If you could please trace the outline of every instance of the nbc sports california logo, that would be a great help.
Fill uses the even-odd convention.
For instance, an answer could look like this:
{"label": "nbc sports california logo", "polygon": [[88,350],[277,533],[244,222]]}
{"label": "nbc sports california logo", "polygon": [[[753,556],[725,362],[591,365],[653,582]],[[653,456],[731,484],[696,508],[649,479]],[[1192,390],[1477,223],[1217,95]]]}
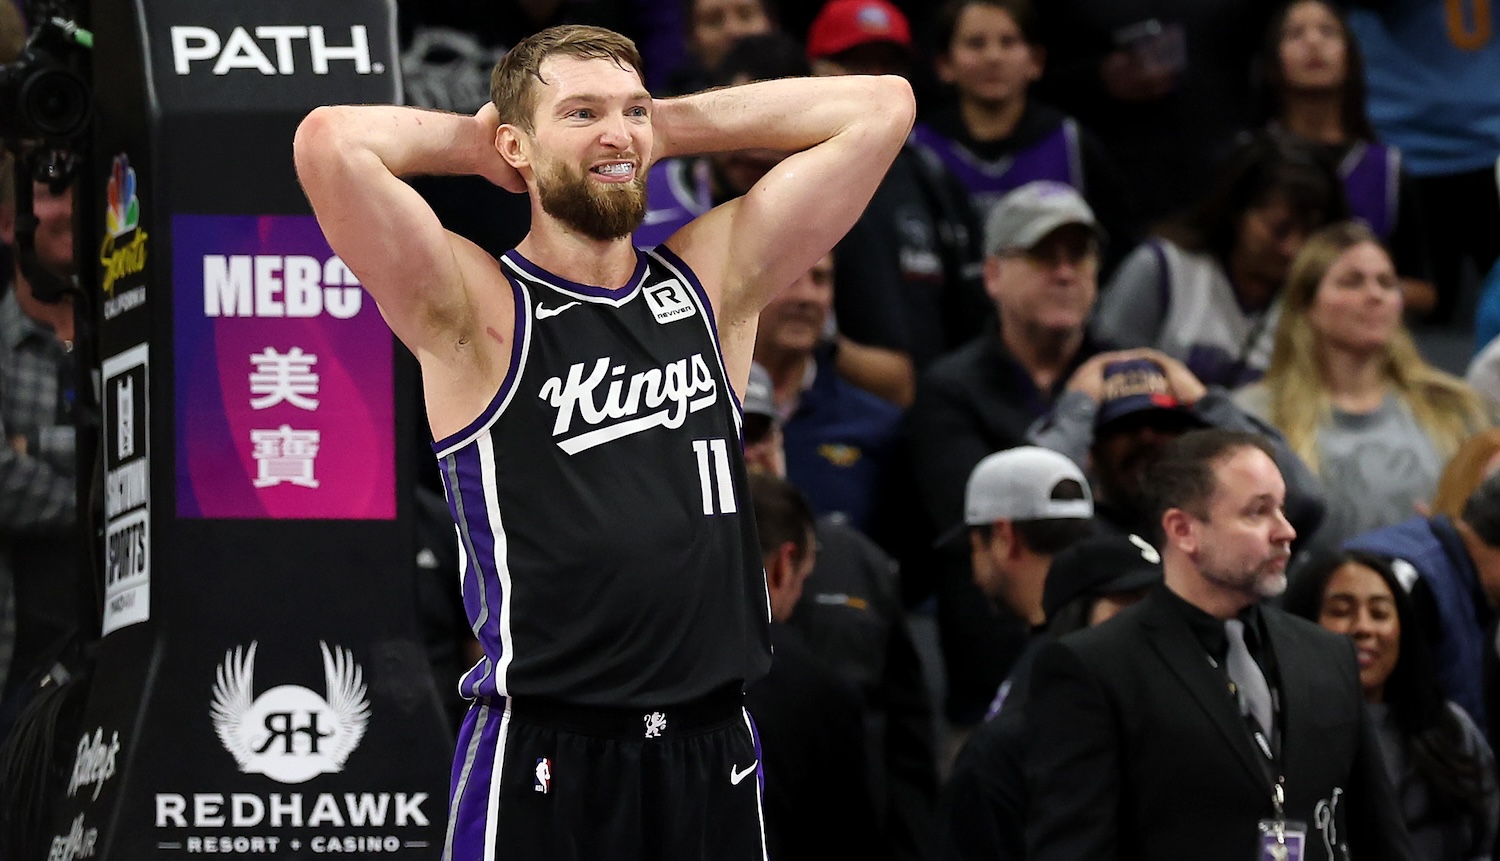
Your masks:
{"label": "nbc sports california logo", "polygon": [[224,661],[218,665],[210,711],[217,737],[236,761],[241,772],[262,774],[282,784],[300,784],[322,774],[339,773],[365,733],[370,711],[362,670],[354,661],[351,650],[321,644],[325,682],[323,695],[298,685],[278,685],[254,697],[253,682],[257,644],[254,640],[246,650],[238,646],[226,653]]}

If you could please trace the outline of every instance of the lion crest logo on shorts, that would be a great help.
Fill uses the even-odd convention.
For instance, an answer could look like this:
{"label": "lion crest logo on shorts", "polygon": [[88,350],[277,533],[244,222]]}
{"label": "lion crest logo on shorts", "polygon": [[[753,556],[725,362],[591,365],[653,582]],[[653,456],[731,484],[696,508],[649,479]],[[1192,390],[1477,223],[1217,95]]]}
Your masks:
{"label": "lion crest logo on shorts", "polygon": [[664,714],[660,712],[654,712],[643,716],[645,727],[645,738],[659,738],[666,727],[666,719]]}

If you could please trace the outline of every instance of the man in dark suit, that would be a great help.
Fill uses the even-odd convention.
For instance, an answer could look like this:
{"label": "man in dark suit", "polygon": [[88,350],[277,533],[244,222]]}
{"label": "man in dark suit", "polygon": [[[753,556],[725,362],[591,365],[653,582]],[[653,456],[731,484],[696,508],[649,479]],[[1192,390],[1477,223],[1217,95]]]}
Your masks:
{"label": "man in dark suit", "polygon": [[1035,861],[1090,859],[1360,859],[1411,858],[1410,846],[1364,710],[1351,641],[1259,603],[1284,589],[1286,563],[1295,533],[1284,516],[1285,486],[1268,445],[1258,435],[1205,429],[1186,434],[1169,444],[1147,474],[1166,582],[1141,603],[1100,626],[1064,638],[1041,651],[1033,670],[1026,720],[1027,782],[1032,805],[1028,835],[1029,857]]}

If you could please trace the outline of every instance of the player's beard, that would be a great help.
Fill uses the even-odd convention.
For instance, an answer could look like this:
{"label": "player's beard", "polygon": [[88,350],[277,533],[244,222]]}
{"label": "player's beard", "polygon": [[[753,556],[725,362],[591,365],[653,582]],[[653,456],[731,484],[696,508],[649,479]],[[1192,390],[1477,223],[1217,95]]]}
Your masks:
{"label": "player's beard", "polygon": [[629,183],[591,182],[583,172],[566,166],[559,166],[555,169],[539,172],[537,176],[539,201],[544,211],[568,227],[592,239],[610,241],[631,235],[644,220],[646,206],[645,175],[639,172]]}

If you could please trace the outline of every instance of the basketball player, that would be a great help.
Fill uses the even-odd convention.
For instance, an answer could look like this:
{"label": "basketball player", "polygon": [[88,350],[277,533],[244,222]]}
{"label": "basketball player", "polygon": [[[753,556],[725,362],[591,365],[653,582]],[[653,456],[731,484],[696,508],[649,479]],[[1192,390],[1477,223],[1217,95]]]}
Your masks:
{"label": "basketball player", "polygon": [[[845,77],[764,82],[657,101],[643,89],[638,52],[629,40],[604,29],[570,26],[546,30],[514,46],[492,74],[492,102],[472,117],[385,106],[319,108],[299,128],[294,149],[299,175],[327,238],[377,302],[394,332],[420,360],[434,444],[461,542],[464,601],[485,656],[460,683],[474,703],[459,737],[445,859],[729,859],[763,859],[757,741],[741,702],[743,685],[765,673],[769,660],[767,595],[742,462],[738,395],[748,376],[758,311],[774,294],[828,252],[866,204],[908,133],[914,109],[910,88],[899,78]],[[793,152],[745,195],[705,213],[649,254],[631,247],[630,236],[643,217],[646,170],[658,158],[750,148]],[[531,197],[531,230],[517,247],[497,260],[449,232],[400,176],[468,172]]]}

